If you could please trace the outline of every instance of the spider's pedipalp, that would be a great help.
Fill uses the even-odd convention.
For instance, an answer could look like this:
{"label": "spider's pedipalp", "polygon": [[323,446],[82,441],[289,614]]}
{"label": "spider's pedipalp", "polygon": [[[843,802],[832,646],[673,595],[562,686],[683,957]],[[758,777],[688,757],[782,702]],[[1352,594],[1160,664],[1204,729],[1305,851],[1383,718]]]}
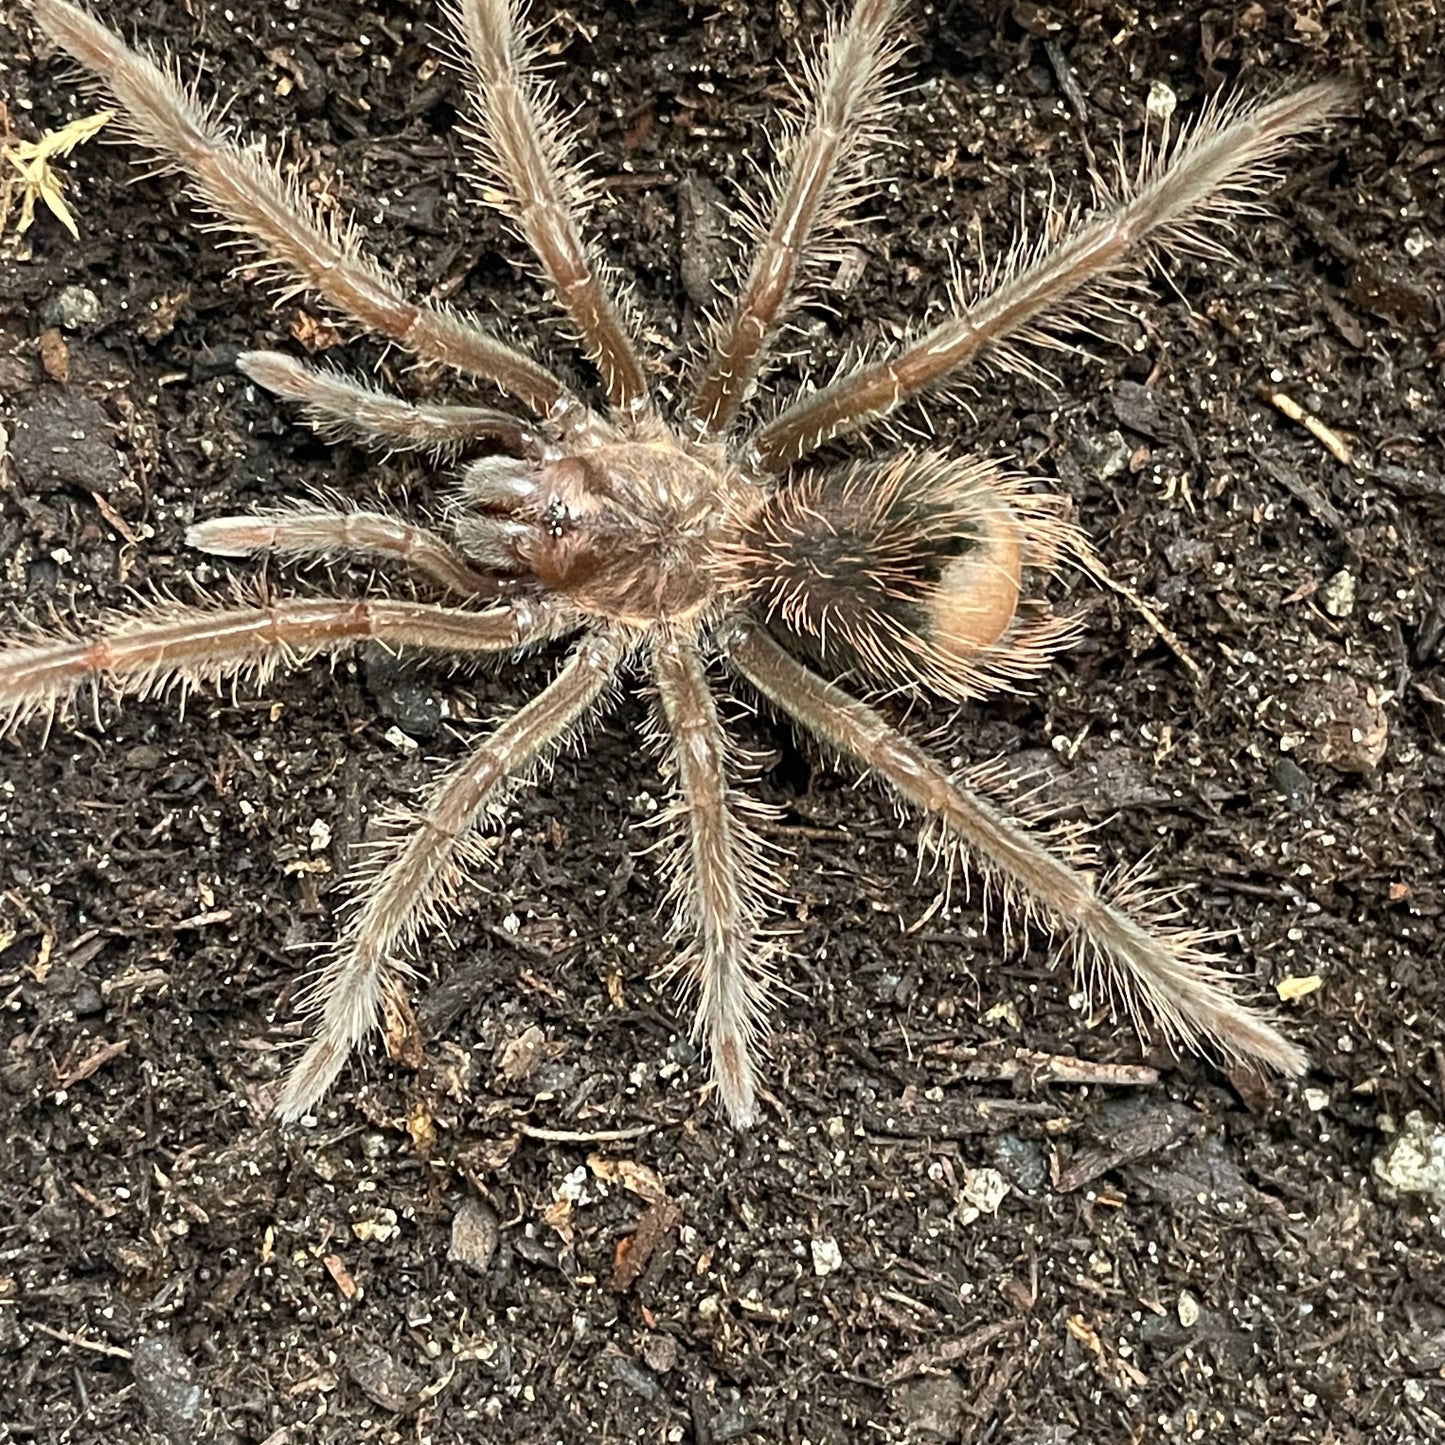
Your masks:
{"label": "spider's pedipalp", "polygon": [[212,555],[239,558],[265,553],[305,560],[336,560],[374,558],[394,561],[446,590],[459,600],[476,601],[496,597],[502,590],[500,578],[479,569],[438,534],[384,513],[363,510],[327,509],[299,504],[289,508],[229,517],[210,518],[187,529],[186,544]]}
{"label": "spider's pedipalp", "polygon": [[419,814],[405,820],[405,830],[380,852],[373,874],[363,882],[336,957],[322,971],[310,992],[309,1008],[320,1018],[316,1036],[289,1075],[275,1112],[284,1122],[299,1119],[322,1097],[355,1047],[380,1023],[382,1003],[415,968],[406,958],[419,934],[453,905],[474,855],[479,826],[504,802],[508,788],[524,780],[527,769],[556,749],[606,694],[628,650],[628,639],[621,633],[598,631],[579,643],[553,682],[494,730],[485,743],[439,781]]}
{"label": "spider's pedipalp", "polygon": [[661,633],[653,643],[653,669],[672,766],[678,779],[677,821],[688,829],[674,861],[673,891],[678,901],[680,930],[692,934],[690,945],[669,971],[689,976],[698,994],[693,1036],[706,1045],[712,1076],[728,1118],[742,1128],[756,1118],[756,1040],[761,1032],[769,979],[758,937],[767,893],[756,840],[740,816],[740,803],[727,782],[726,740],[700,655],[690,637]]}
{"label": "spider's pedipalp", "polygon": [[711,354],[689,407],[703,433],[724,432],[747,399],[766,356],[769,338],[793,301],[797,278],[818,252],[820,236],[837,228],[864,191],[863,161],[883,139],[881,121],[889,109],[883,84],[902,49],[892,38],[900,0],[860,0],[847,20],[834,26],[810,78],[811,104],[778,162],[771,215],[753,264],[730,316],[717,327],[711,343]]}
{"label": "spider's pedipalp", "polygon": [[82,640],[64,635],[0,645],[0,732],[36,714],[51,714],[66,703],[86,680],[105,681],[118,693],[149,697],[176,685],[186,688],[243,674],[263,682],[279,668],[369,640],[396,646],[457,653],[510,651],[555,635],[575,620],[565,608],[527,601],[478,612],[393,600],[292,599],[261,606],[205,609],[166,603],[118,619],[108,628]]}
{"label": "spider's pedipalp", "polygon": [[461,473],[460,490],[466,508],[491,512],[510,513],[525,505],[536,501],[540,490],[539,469],[519,459],[505,456],[487,456],[469,464]]}
{"label": "spider's pedipalp", "polygon": [[456,520],[456,535],[467,556],[478,565],[504,575],[517,576],[526,571],[524,556],[529,544],[536,544],[540,529],[535,522],[502,516],[466,515]]}
{"label": "spider's pedipalp", "polygon": [[[1080,324],[1080,314],[1069,307],[1083,299],[1086,320],[1092,292],[1114,274],[1147,261],[1153,248],[1198,246],[1201,224],[1225,219],[1266,182],[1271,164],[1304,134],[1322,126],[1343,110],[1351,91],[1340,81],[1322,81],[1263,105],[1234,104],[1220,108],[1214,118],[1153,159],[1135,187],[1112,209],[1063,235],[1017,251],[1017,263],[989,292],[890,357],[863,366],[817,392],[801,397],[760,430],[754,442],[761,466],[778,473],[830,439],[885,418],[905,402],[947,379],[988,351]],[[1030,338],[1030,328],[1046,329]]]}
{"label": "spider's pedipalp", "polygon": [[[501,210],[516,224],[572,320],[588,357],[598,366],[611,404],[625,413],[647,405],[650,390],[635,344],[610,292],[606,267],[581,238],[578,224],[586,208],[586,185],[568,158],[561,119],[535,72],[535,57],[519,18],[523,0],[446,0],[462,45],[476,130],[470,132],[489,171],[502,188]],[[483,179],[483,190],[490,200],[497,190]]]}
{"label": "spider's pedipalp", "polygon": [[1305,1055],[1262,1016],[1236,1000],[1195,933],[1172,934],[1144,923],[1098,891],[1093,882],[1032,839],[1023,825],[958,785],[941,765],[869,707],[795,660],[757,624],[739,621],[722,639],[729,660],[743,678],[810,732],[889,784],[900,796],[944,828],[983,872],[1073,943],[1087,969],[1102,970],[1138,1028],[1151,1016],[1169,1033],[1192,1046],[1204,1043],[1233,1058],[1257,1062],[1294,1076],[1306,1068]]}
{"label": "spider's pedipalp", "polygon": [[212,120],[166,70],[134,50],[69,0],[30,0],[35,17],[52,40],[101,81],[118,103],[133,138],[189,177],[194,194],[232,230],[297,287],[312,290],[347,317],[423,357],[487,379],[541,415],[564,403],[568,394],[560,381],[541,365],[488,334],[478,322],[454,310],[408,301],[392,279],[364,252],[357,230],[348,222],[320,213],[298,183],[288,180],[257,146],[242,146],[215,129]]}
{"label": "spider's pedipalp", "polygon": [[423,450],[438,456],[450,456],[468,442],[492,441],[518,456],[537,455],[542,441],[531,427],[504,412],[488,408],[409,402],[331,369],[309,366],[280,351],[243,352],[237,359],[237,368],[263,389],[300,405],[309,424],[327,441],[348,440],[391,451]]}

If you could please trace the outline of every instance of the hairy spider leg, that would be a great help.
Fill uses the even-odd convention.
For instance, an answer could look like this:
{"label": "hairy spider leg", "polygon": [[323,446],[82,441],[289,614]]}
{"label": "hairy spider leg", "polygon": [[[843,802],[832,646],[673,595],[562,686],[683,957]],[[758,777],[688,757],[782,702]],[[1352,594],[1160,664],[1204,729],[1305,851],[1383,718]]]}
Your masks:
{"label": "hairy spider leg", "polygon": [[1208,247],[1198,225],[1212,216],[1227,224],[1269,180],[1269,166],[1302,134],[1319,127],[1340,111],[1351,93],[1345,83],[1327,79],[1263,105],[1232,104],[1217,107],[1170,149],[1155,155],[1149,170],[1120,187],[1127,193],[1123,202],[1054,243],[1019,247],[996,288],[887,359],[857,369],[816,392],[801,396],[758,432],[754,442],[761,467],[778,473],[829,440],[885,418],[904,403],[1010,339],[1047,343],[1047,334],[1086,324],[1098,300],[1096,289],[1109,274],[1142,264],[1152,251]]}
{"label": "hairy spider leg", "polygon": [[1092,881],[1039,845],[1020,825],[954,782],[941,765],[871,708],[805,667],[753,622],[736,621],[721,638],[729,662],[745,680],[814,735],[880,777],[911,804],[939,822],[1005,891],[1014,886],[1051,924],[1079,941],[1083,963],[1101,965],[1137,1026],[1141,1004],[1173,1036],[1192,1046],[1204,1041],[1230,1057],[1261,1063],[1290,1075],[1302,1074],[1307,1062],[1301,1050],[1230,993],[1221,975],[1198,950],[1198,935],[1184,933],[1176,936],[1145,926],[1096,891]]}
{"label": "hairy spider leg", "polygon": [[768,893],[758,841],[742,819],[742,801],[728,785],[727,742],[693,637],[661,630],[653,640],[652,665],[678,793],[670,822],[687,825],[673,862],[673,891],[678,908],[678,931],[691,933],[690,946],[667,972],[689,975],[698,995],[693,1036],[706,1045],[713,1082],[729,1119],[744,1128],[757,1118],[755,1044],[762,1030],[768,982],[759,933]]}
{"label": "hairy spider leg", "polygon": [[480,827],[505,799],[507,788],[524,782],[527,769],[551,754],[602,699],[631,645],[624,632],[599,628],[581,640],[554,681],[495,729],[487,740],[440,780],[419,812],[400,819],[392,841],[378,850],[370,877],[364,877],[336,957],[325,967],[309,993],[308,1006],[319,1018],[315,1037],[289,1075],[275,1112],[285,1122],[304,1115],[327,1090],[356,1046],[381,1023],[383,1005],[390,996],[399,996],[415,966],[406,958],[421,932],[437,923],[454,902],[481,850]]}
{"label": "hairy spider leg", "polygon": [[53,714],[87,681],[107,682],[120,694],[155,696],[176,685],[186,688],[247,673],[262,683],[280,667],[293,667],[320,653],[333,653],[364,641],[459,654],[509,652],[576,627],[575,615],[563,605],[525,600],[479,612],[403,600],[286,599],[266,606],[199,608],[163,603],[117,621],[91,637],[51,636],[0,646],[0,732],[38,713]]}
{"label": "hairy spider leg", "polygon": [[478,569],[471,560],[438,534],[385,513],[363,510],[328,509],[299,504],[291,507],[208,519],[189,528],[186,535],[187,544],[212,555],[238,559],[264,553],[300,560],[333,560],[343,558],[372,558],[395,563],[445,590],[460,602],[493,599],[507,590],[503,579],[495,573]]}
{"label": "hairy spider leg", "polygon": [[451,457],[469,442],[490,442],[517,456],[539,457],[543,444],[540,434],[524,422],[500,410],[479,407],[409,402],[330,368],[314,367],[281,352],[263,350],[242,353],[235,364],[248,378],[270,392],[301,406],[306,422],[327,441],[353,441],[388,451],[424,451],[439,457]]}
{"label": "hairy spider leg", "polygon": [[258,248],[262,264],[275,268],[290,289],[310,289],[364,328],[392,340],[417,355],[487,379],[541,416],[571,403],[566,387],[545,367],[488,334],[479,321],[451,308],[409,301],[364,249],[354,224],[318,209],[297,182],[286,178],[258,145],[241,146],[215,129],[207,113],[166,69],[128,48],[117,36],[68,0],[31,0],[35,17],[51,39],[102,81],[121,107],[133,137],[189,177],[193,194],[222,218],[220,225]]}
{"label": "hairy spider leg", "polygon": [[797,299],[797,280],[832,254],[829,243],[869,188],[862,161],[882,138],[882,122],[891,110],[885,80],[899,58],[901,47],[888,39],[899,11],[899,0],[859,0],[846,23],[835,23],[819,57],[806,68],[803,88],[815,98],[784,144],[770,183],[772,214],[730,317],[714,326],[709,359],[688,408],[700,431],[714,435],[727,429],[751,393],[775,329]]}
{"label": "hairy spider leg", "polygon": [[[649,406],[649,385],[631,333],[613,298],[614,283],[600,257],[583,241],[579,225],[587,212],[588,186],[568,155],[563,119],[550,92],[537,77],[536,51],[520,18],[525,7],[516,0],[450,0],[448,7],[462,42],[473,121],[468,134],[486,170],[502,188],[499,207],[518,227],[575,326],[584,351],[599,368],[610,403],[625,415]],[[491,199],[497,191],[482,178],[482,189]]]}

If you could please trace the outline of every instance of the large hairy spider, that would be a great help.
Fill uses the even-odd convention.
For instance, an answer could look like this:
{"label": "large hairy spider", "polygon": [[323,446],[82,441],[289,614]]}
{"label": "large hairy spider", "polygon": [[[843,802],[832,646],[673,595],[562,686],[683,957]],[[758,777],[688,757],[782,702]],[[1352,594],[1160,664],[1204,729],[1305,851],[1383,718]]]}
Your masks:
{"label": "large hairy spider", "polygon": [[1063,843],[1046,847],[994,770],[964,782],[841,685],[969,699],[1036,677],[1073,628],[1021,594],[1063,560],[1088,561],[1087,547],[1054,503],[986,459],[897,446],[881,459],[807,468],[803,461],[830,440],[873,426],[975,362],[1037,369],[1026,348],[1062,344],[1157,252],[1221,253],[1200,225],[1247,212],[1281,152],[1340,108],[1344,88],[1327,80],[1262,104],[1215,104],[1191,130],[1104,181],[1091,214],[1055,209],[1036,243],[1018,245],[975,295],[959,289],[948,319],[892,350],[777,405],[755,405],[772,342],[867,187],[866,165],[886,132],[901,0],[858,0],[803,73],[808,103],[787,128],[764,203],[749,208],[757,251],[733,301],[718,308],[676,414],[667,411],[604,265],[582,236],[588,197],[515,0],[449,0],[473,110],[469,134],[484,187],[525,239],[599,375],[606,407],[589,406],[556,375],[467,313],[404,297],[349,224],[323,212],[256,147],[230,136],[175,78],[66,0],[31,0],[39,24],[114,95],[136,140],[187,176],[193,193],[292,288],[314,291],[343,317],[422,358],[484,380],[527,413],[410,402],[276,352],[249,352],[239,365],[256,384],[296,402],[321,433],[445,456],[481,451],[459,470],[460,501],[447,536],[382,513],[309,505],[197,524],[189,543],[215,556],[364,557],[408,571],[436,601],[376,595],[192,608],[167,603],[120,617],[85,635],[14,639],[0,649],[0,716],[52,715],[89,678],[138,695],[246,674],[255,679],[365,640],[453,655],[512,653],[572,634],[577,641],[553,681],[444,774],[362,877],[344,934],[314,986],[317,1034],[287,1080],[277,1111],[289,1121],[311,1109],[405,985],[418,936],[454,902],[488,821],[512,790],[637,671],[655,688],[656,727],[675,786],[675,891],[685,973],[697,989],[697,1025],[724,1108],[739,1126],[756,1116],[756,1055],[771,970],[764,928],[772,895],[745,801],[736,795],[709,672],[722,667],[828,747],[882,780],[929,822],[931,843],[950,864],[963,861],[1071,943],[1087,977],[1101,976],[1141,1027],[1152,1020],[1187,1042],[1298,1074],[1302,1051],[1235,999],[1198,933],[1167,929],[1131,881],[1103,887]]}

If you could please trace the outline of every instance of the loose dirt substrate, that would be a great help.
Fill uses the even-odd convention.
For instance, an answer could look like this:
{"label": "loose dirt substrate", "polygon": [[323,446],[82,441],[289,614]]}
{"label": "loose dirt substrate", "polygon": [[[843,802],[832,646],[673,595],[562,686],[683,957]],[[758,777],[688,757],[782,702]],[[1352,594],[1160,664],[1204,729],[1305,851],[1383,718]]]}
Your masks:
{"label": "loose dirt substrate", "polygon": [[[1090,634],[1033,696],[914,720],[963,761],[1004,753],[1041,767],[1109,860],[1146,856],[1259,992],[1314,976],[1321,987],[1282,1010],[1315,1064],[1301,1087],[1256,1083],[1158,1053],[1159,1082],[1134,1087],[1053,1082],[1019,1047],[1115,1074],[1141,1056],[1127,1028],[1081,1018],[1040,937],[1010,956],[974,901],[942,910],[887,802],[825,768],[779,724],[739,716],[777,826],[789,948],[762,1124],[740,1138],[697,1095],[703,1072],[653,971],[669,957],[646,825],[665,791],[629,698],[549,782],[517,799],[490,873],[425,961],[443,981],[418,999],[426,1060],[351,1072],[312,1128],[280,1137],[264,1115],[298,1025],[292,984],[312,945],[333,936],[344,862],[386,803],[414,798],[434,765],[545,676],[546,662],[473,678],[364,658],[247,693],[111,708],[0,743],[0,996],[6,1003],[0,1139],[0,1437],[48,1441],[1063,1440],[1426,1441],[1445,1416],[1440,1200],[1389,1193],[1371,1173],[1410,1113],[1426,1136],[1445,1110],[1440,929],[1445,515],[1441,390],[1445,129],[1435,5],[1183,5],[1148,23],[1129,7],[945,6],[911,17],[913,80],[884,189],[780,379],[829,373],[849,339],[884,341],[942,308],[952,249],[1002,251],[1014,218],[1138,126],[1151,82],[1169,85],[1187,116],[1218,80],[1272,83],[1345,68],[1361,80],[1360,115],[1293,159],[1269,218],[1241,227],[1237,266],[1180,265],[1097,363],[1068,362],[1064,399],[1005,378],[929,418],[944,443],[1015,456],[1072,498],[1109,566],[1171,629],[1171,649],[1127,599],[1068,581],[1059,602],[1089,610]],[[318,442],[231,368],[238,349],[303,342],[356,369],[382,360],[369,343],[341,349],[315,310],[231,278],[169,179],[137,179],[128,150],[86,146],[71,171],[79,244],[46,217],[1,257],[6,622],[92,619],[138,591],[220,585],[181,539],[189,521],[326,485],[350,497],[434,501],[445,479]],[[106,13],[194,60],[311,174],[339,172],[374,245],[418,292],[447,295],[569,355],[515,243],[463,198],[453,78],[431,62],[432,5],[155,4]],[[816,5],[587,4],[550,17],[542,35],[600,193],[599,230],[636,291],[654,353],[686,347],[709,273],[718,264],[712,180],[750,182],[797,43],[821,25]],[[75,91],[7,2],[0,76],[16,132],[30,137],[79,113]],[[1259,397],[1264,384],[1349,441],[1352,467]],[[381,376],[414,394],[465,394],[390,357]]]}

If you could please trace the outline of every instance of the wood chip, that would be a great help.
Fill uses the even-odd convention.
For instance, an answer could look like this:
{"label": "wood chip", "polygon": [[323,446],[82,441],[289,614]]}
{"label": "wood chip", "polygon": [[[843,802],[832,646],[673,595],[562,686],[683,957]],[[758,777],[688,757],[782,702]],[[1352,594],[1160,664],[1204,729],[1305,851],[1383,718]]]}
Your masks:
{"label": "wood chip", "polygon": [[39,340],[39,354],[43,368],[50,379],[61,385],[67,384],[70,378],[69,353],[67,344],[58,328],[50,327],[41,333]]}
{"label": "wood chip", "polygon": [[96,1074],[105,1064],[125,1053],[128,1048],[128,1040],[120,1040],[103,1045],[58,1081],[56,1087],[57,1092],[66,1090]]}
{"label": "wood chip", "polygon": [[1081,1150],[1062,1168],[1057,1171],[1054,1181],[1055,1188],[1061,1193],[1073,1192],[1119,1166],[1160,1152],[1182,1136],[1183,1130],[1178,1117],[1164,1109],[1155,1109],[1117,1131],[1108,1145]]}
{"label": "wood chip", "polygon": [[678,1205],[665,1198],[653,1203],[641,1216],[633,1233],[618,1240],[609,1288],[618,1293],[627,1291],[644,1272],[656,1250],[682,1224],[683,1212]]}
{"label": "wood chip", "polygon": [[960,1337],[924,1347],[909,1354],[883,1374],[881,1378],[883,1385],[894,1385],[913,1376],[948,1368],[962,1360],[969,1359],[990,1344],[1015,1332],[1019,1325],[1014,1319],[986,1324]]}
{"label": "wood chip", "polygon": [[340,1256],[333,1254],[323,1256],[323,1264],[345,1299],[354,1301],[359,1295],[359,1288]]}

